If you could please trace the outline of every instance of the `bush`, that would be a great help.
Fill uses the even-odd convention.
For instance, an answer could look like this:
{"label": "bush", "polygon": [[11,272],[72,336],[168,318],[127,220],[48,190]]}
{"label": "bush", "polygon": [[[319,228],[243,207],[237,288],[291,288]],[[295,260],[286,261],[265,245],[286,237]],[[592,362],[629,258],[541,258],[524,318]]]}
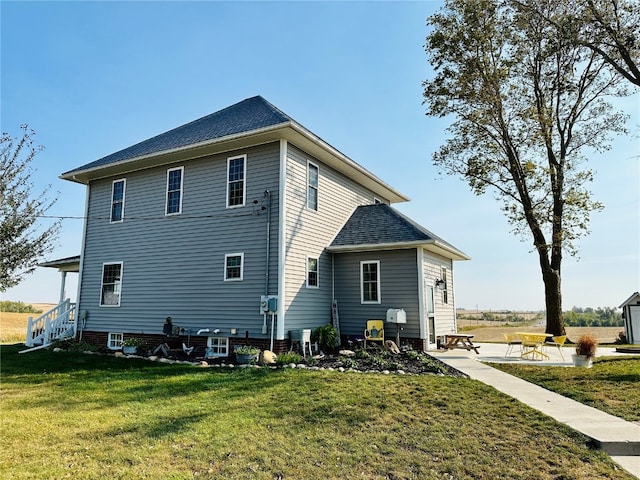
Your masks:
{"label": "bush", "polygon": [[278,355],[276,361],[276,365],[281,366],[291,364],[298,364],[302,361],[303,357],[296,352],[287,352]]}
{"label": "bush", "polygon": [[326,352],[331,352],[335,350],[337,346],[338,334],[336,329],[330,324],[326,324],[325,326],[319,327],[313,331],[311,338],[312,342],[318,343],[320,349]]}
{"label": "bush", "polygon": [[595,357],[596,352],[598,344],[597,338],[591,334],[583,334],[578,340],[576,344],[576,355],[584,355],[590,358]]}

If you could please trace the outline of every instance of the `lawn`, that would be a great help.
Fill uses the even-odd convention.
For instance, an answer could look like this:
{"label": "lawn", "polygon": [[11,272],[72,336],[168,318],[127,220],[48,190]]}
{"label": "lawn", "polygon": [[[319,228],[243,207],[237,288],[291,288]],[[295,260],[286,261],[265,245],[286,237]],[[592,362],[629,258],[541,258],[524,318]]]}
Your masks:
{"label": "lawn", "polygon": [[535,365],[493,364],[494,367],[513,375],[585,404],[632,422],[640,422],[640,356],[626,358],[614,357],[596,359],[591,369],[578,368],[548,367],[542,368]]}
{"label": "lawn", "polygon": [[0,347],[2,375],[0,390],[1,414],[0,478],[142,479],[146,478],[305,479],[361,478],[366,479],[633,479],[602,452],[590,449],[585,437],[475,380],[431,375],[390,375],[292,370],[205,368],[68,352],[39,351],[18,356],[18,346]]}

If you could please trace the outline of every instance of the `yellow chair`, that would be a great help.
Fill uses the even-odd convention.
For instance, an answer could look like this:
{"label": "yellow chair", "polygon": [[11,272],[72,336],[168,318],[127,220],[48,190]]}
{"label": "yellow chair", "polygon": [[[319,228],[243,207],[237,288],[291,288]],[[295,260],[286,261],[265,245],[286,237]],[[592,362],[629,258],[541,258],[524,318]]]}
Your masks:
{"label": "yellow chair", "polygon": [[366,350],[367,340],[372,341],[381,342],[381,345],[384,345],[384,324],[383,320],[367,320],[367,327],[364,333],[365,340],[364,341],[364,346]]}
{"label": "yellow chair", "polygon": [[564,361],[564,357],[562,349],[563,346],[566,341],[567,336],[565,335],[563,336],[554,336],[551,338],[551,342],[547,342],[544,346],[549,347],[555,346],[557,347],[560,353],[563,360]]}
{"label": "yellow chair", "polygon": [[507,351],[505,353],[504,357],[507,358],[513,351],[514,346],[520,346],[520,350],[522,350],[522,341],[520,340],[518,335],[513,334],[503,333],[503,335],[505,338],[508,348],[507,346]]}

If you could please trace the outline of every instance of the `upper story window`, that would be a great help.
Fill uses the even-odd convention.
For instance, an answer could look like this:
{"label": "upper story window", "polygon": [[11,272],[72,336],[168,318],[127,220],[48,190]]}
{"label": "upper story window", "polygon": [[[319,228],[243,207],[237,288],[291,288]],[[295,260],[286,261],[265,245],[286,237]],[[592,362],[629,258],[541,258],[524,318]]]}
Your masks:
{"label": "upper story window", "polygon": [[125,195],[126,179],[121,179],[119,180],[114,180],[112,185],[112,189],[111,212],[110,219],[111,223],[123,221],[124,217],[124,207]]}
{"label": "upper story window", "polygon": [[318,258],[307,257],[307,288],[319,288],[318,262]]}
{"label": "upper story window", "polygon": [[246,154],[241,156],[228,158],[227,165],[227,207],[233,207],[244,206],[245,202],[246,186],[245,178],[246,174],[246,162],[247,158]]}
{"label": "upper story window", "polygon": [[119,306],[120,304],[122,277],[122,271],[123,265],[121,261],[116,263],[107,263],[103,264],[101,289],[100,306]]}
{"label": "upper story window", "polygon": [[239,281],[243,280],[243,273],[244,253],[237,253],[233,254],[225,254],[225,268],[224,281]]}
{"label": "upper story window", "polygon": [[182,207],[182,199],[183,179],[184,167],[178,167],[167,170],[167,184],[166,207],[166,215],[180,214]]}
{"label": "upper story window", "polygon": [[307,194],[307,208],[318,211],[318,200],[319,170],[318,166],[313,164],[309,162],[307,165],[307,181],[308,185]]}
{"label": "upper story window", "polygon": [[371,303],[380,304],[380,261],[360,261],[361,287],[361,303]]}
{"label": "upper story window", "polygon": [[448,285],[447,274],[447,270],[445,267],[441,267],[441,278],[444,282],[444,285],[442,289],[442,299],[444,304],[448,304]]}

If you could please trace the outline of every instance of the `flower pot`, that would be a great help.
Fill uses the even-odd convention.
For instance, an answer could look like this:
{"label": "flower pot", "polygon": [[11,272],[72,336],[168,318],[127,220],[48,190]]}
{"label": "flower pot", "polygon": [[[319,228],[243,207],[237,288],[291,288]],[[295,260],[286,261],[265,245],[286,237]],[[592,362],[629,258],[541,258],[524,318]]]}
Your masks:
{"label": "flower pot", "polygon": [[592,366],[592,358],[585,355],[582,355],[572,354],[572,357],[574,366],[579,367],[591,368]]}
{"label": "flower pot", "polygon": [[244,354],[236,353],[236,362],[239,364],[249,364],[255,362],[257,359],[257,354]]}
{"label": "flower pot", "polygon": [[134,346],[126,345],[122,347],[123,354],[129,355],[133,355],[136,354],[137,350],[137,346]]}

